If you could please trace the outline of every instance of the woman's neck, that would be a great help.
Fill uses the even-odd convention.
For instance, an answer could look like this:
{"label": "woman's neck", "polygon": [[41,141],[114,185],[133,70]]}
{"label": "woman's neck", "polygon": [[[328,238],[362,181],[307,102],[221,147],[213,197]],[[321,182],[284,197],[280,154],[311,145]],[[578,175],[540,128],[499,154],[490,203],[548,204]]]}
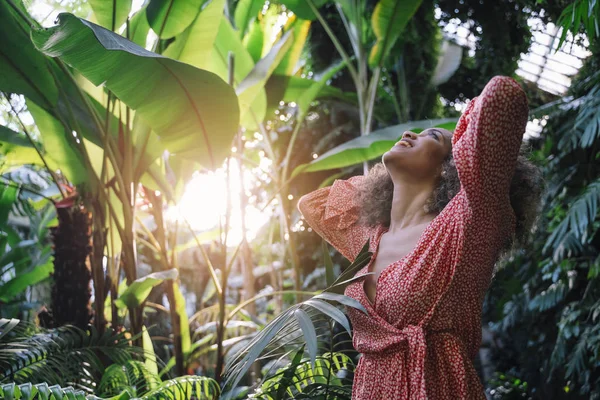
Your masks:
{"label": "woman's neck", "polygon": [[427,183],[398,183],[394,182],[394,189],[391,212],[390,226],[387,232],[394,233],[407,228],[423,224],[432,221],[436,214],[426,212],[426,206],[433,192],[433,184]]}

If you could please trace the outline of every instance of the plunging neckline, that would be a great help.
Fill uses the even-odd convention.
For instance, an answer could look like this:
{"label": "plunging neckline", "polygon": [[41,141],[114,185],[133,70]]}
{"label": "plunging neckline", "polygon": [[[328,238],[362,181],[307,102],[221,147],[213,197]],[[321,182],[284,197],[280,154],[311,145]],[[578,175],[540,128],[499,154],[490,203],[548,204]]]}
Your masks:
{"label": "plunging neckline", "polygon": [[[420,247],[421,243],[428,232],[443,212],[443,210],[430,221],[419,237],[415,245],[408,253],[398,260],[393,262],[385,267],[378,276],[375,285],[375,292],[373,302],[369,297],[365,289],[366,277],[361,286],[362,293],[370,307],[374,310],[376,309],[377,301],[379,290],[379,284],[382,276],[390,269],[394,266],[404,262],[406,258],[413,255],[414,252]],[[380,225],[380,231],[376,236],[376,243],[370,262],[363,268],[366,269],[366,273],[371,273],[370,268],[373,264],[378,254],[382,235],[389,231],[389,228]]]}

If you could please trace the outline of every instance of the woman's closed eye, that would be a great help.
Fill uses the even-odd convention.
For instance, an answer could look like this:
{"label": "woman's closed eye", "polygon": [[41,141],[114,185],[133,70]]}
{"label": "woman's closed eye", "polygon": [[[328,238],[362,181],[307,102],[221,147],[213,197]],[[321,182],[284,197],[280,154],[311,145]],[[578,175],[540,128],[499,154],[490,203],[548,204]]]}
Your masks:
{"label": "woman's closed eye", "polygon": [[428,134],[431,136],[432,136],[438,141],[440,141],[440,137],[438,135],[435,131],[431,130]]}

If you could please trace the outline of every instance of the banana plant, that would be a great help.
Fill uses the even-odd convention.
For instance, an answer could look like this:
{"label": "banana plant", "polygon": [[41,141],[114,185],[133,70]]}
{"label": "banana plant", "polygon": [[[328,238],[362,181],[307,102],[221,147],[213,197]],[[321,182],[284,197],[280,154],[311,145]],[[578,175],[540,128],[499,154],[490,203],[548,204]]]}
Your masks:
{"label": "banana plant", "polygon": [[[72,152],[62,156],[64,178],[76,184],[86,182],[85,189],[92,204],[94,223],[92,266],[96,299],[96,322],[101,330],[103,323],[104,285],[110,283],[111,297],[116,300],[118,270],[122,269],[130,285],[137,279],[134,230],[136,193],[140,181],[169,195],[170,188],[163,176],[160,156],[167,148],[173,156],[183,160],[192,158],[207,168],[217,168],[225,156],[238,125],[237,96],[231,87],[215,74],[150,52],[115,33],[69,14],[61,14],[58,27],[40,29],[19,3],[11,1],[1,4],[3,23],[2,55],[14,62],[0,62],[3,77],[15,77],[0,80],[0,90],[24,95],[31,102],[30,111],[39,108],[36,118],[43,142],[33,151],[25,146],[11,146],[8,157],[20,162],[43,163],[52,174],[59,166],[51,163],[50,140],[59,139],[57,147]],[[141,306],[128,309],[133,330],[139,332],[141,325]],[[90,90],[88,86],[102,84],[108,89],[106,93]],[[104,277],[102,261],[108,252],[108,280]],[[143,20],[133,18],[144,32]],[[69,169],[64,167],[74,162],[80,162]],[[29,40],[30,25],[35,26]],[[119,257],[122,261],[119,267],[115,262]],[[146,9],[138,12],[145,17]]]}

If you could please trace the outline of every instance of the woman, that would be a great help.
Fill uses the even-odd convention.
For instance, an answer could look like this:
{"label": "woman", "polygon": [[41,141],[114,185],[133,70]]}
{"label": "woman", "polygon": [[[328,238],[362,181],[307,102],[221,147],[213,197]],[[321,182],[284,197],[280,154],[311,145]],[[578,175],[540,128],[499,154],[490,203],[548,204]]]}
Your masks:
{"label": "woman", "polygon": [[356,276],[365,275],[348,286],[345,294],[361,302],[369,314],[348,307],[348,313],[354,327],[353,346],[362,354],[355,373],[352,398],[356,400],[395,399],[485,399],[484,391],[472,362],[478,351],[481,340],[481,311],[484,295],[490,283],[494,266],[501,253],[530,228],[539,192],[537,169],[519,155],[528,116],[527,97],[515,80],[507,77],[494,77],[479,96],[472,100],[461,117],[453,134],[445,129],[431,128],[417,134],[405,132],[399,142],[383,156],[383,165],[376,166],[367,176],[335,181],[332,186],[315,191],[300,199],[299,208],[310,226],[346,257],[352,261],[369,238],[373,258]]}

